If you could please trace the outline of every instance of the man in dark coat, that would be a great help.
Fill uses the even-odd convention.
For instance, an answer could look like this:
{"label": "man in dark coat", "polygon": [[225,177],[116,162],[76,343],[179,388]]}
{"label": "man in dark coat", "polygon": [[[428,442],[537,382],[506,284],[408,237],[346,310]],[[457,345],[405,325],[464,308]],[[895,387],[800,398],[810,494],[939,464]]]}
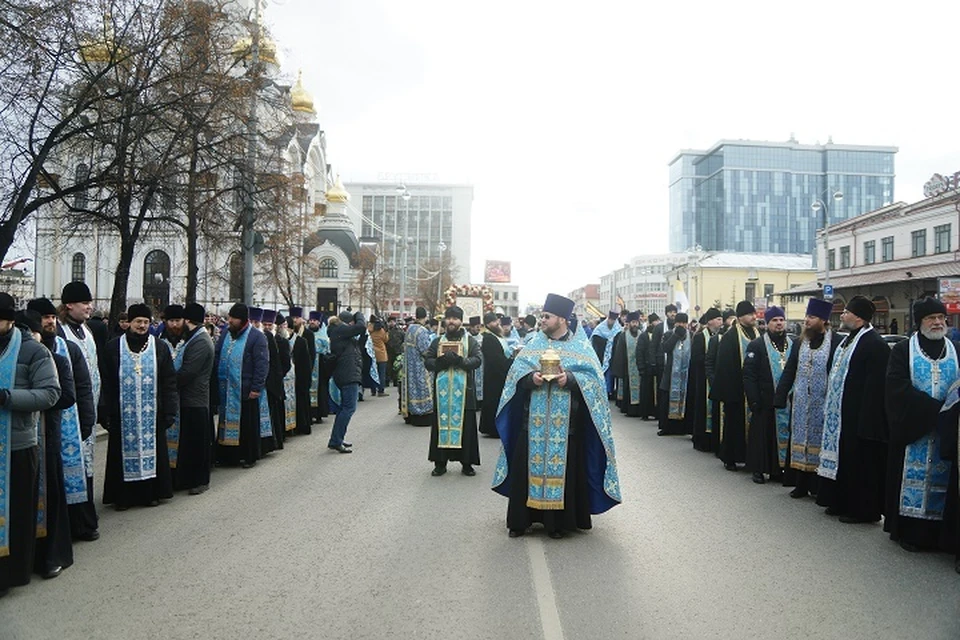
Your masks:
{"label": "man in dark coat", "polygon": [[474,371],[480,366],[480,345],[462,328],[463,310],[454,305],[445,310],[446,330],[444,335],[433,340],[424,359],[427,370],[435,373],[434,384],[439,409],[434,413],[428,458],[435,465],[432,475],[439,476],[445,474],[448,461],[452,460],[461,462],[463,475],[475,476],[473,466],[480,464],[476,417],[476,400]]}
{"label": "man in dark coat", "polygon": [[361,312],[353,314],[346,310],[339,314],[340,323],[330,326],[328,333],[331,346],[331,352],[336,359],[332,377],[340,393],[340,407],[331,430],[328,448],[343,454],[352,453],[352,445],[344,441],[349,423],[356,410],[362,378],[362,358],[359,340],[366,332],[366,322]]}
{"label": "man in dark coat", "polygon": [[170,351],[149,333],[152,312],[146,304],[133,304],[128,310],[130,325],[126,335],[112,339],[104,349],[101,365],[104,403],[109,419],[109,437],[103,496],[103,504],[113,504],[119,512],[133,506],[156,506],[164,499],[172,497],[172,479],[167,446],[166,431],[174,422],[179,410],[176,373]]}
{"label": "man in dark coat", "polygon": [[5,473],[0,474],[0,542],[0,597],[6,595],[10,587],[28,584],[34,567],[37,523],[39,457],[38,430],[39,412],[51,409],[61,396],[55,363],[48,350],[35,339],[31,331],[14,326],[16,314],[13,297],[0,291],[0,380],[5,380],[0,387],[0,456],[4,456]]}
{"label": "man in dark coat", "polygon": [[819,453],[821,449],[825,416],[824,410],[828,380],[836,350],[842,339],[828,326],[833,307],[832,302],[812,297],[808,302],[802,337],[791,353],[777,387],[774,404],[777,409],[791,408],[789,465],[796,475],[796,485],[790,494],[791,498],[799,499],[818,492],[818,481]]}
{"label": "man in dark coat", "polygon": [[499,319],[494,312],[487,312],[483,319],[487,330],[482,336],[481,350],[484,370],[483,383],[483,393],[484,401],[481,408],[481,415],[479,431],[487,437],[498,437],[495,422],[496,414],[503,389],[503,385],[512,362],[512,355],[507,355],[507,347],[501,336],[501,327]]}
{"label": "man in dark coat", "polygon": [[665,362],[663,373],[658,391],[660,410],[658,436],[679,435],[691,435],[695,404],[696,390],[693,380],[691,340],[688,331],[689,320],[687,313],[677,313],[674,318],[674,328],[662,338],[662,346]]}
{"label": "man in dark coat", "polygon": [[618,400],[621,412],[631,417],[640,417],[642,394],[641,364],[638,360],[638,342],[641,336],[640,325],[640,311],[627,312],[625,330],[615,337],[614,352],[611,365],[618,379]]}
{"label": "man in dark coat", "polygon": [[695,401],[692,440],[694,448],[700,451],[710,452],[714,450],[713,433],[714,429],[719,430],[719,425],[713,422],[712,402],[709,398],[709,381],[707,359],[711,344],[717,334],[722,323],[721,312],[715,308],[710,308],[700,318],[701,329],[693,338],[691,348],[691,383],[694,387]]}
{"label": "man in dark coat", "polygon": [[885,378],[891,349],[870,323],[875,309],[871,301],[861,296],[853,296],[840,316],[844,329],[850,332],[836,352],[829,380],[825,412],[826,420],[818,470],[820,486],[816,502],[826,507],[828,515],[838,515],[843,523],[860,523],[877,522],[883,514],[888,435],[887,419],[884,404]]}
{"label": "man in dark coat", "polygon": [[[252,468],[261,456],[261,434],[259,399],[264,391],[270,364],[266,336],[251,325],[249,319],[249,309],[246,304],[236,303],[230,308],[226,330],[222,331],[216,349],[214,368],[219,387],[218,434],[216,455],[218,464],[236,466],[242,462],[243,468]],[[243,343],[242,351],[234,349],[238,343]]]}
{"label": "man in dark coat", "polygon": [[719,343],[710,397],[723,403],[723,416],[721,430],[719,456],[728,471],[737,471],[737,463],[746,462],[746,427],[748,419],[743,386],[742,364],[748,344],[758,336],[755,328],[756,320],[755,307],[748,301],[741,301],[736,308],[736,321],[723,336]]}
{"label": "man in dark coat", "polygon": [[210,384],[215,358],[215,348],[212,339],[203,326],[205,311],[198,303],[188,303],[183,310],[183,328],[180,335],[180,344],[174,354],[174,365],[177,372],[177,382],[180,404],[177,456],[177,462],[174,472],[174,489],[187,489],[190,495],[198,495],[206,491],[209,487],[212,452],[210,428]]}
{"label": "man in dark coat", "polygon": [[648,420],[657,416],[657,401],[659,382],[655,368],[655,360],[652,356],[652,337],[661,321],[656,312],[648,315],[648,323],[644,331],[638,336],[635,356],[640,369],[641,381],[641,387],[639,416],[644,420]]}
{"label": "man in dark coat", "polygon": [[752,471],[754,483],[764,484],[768,475],[771,480],[781,480],[788,463],[789,433],[789,411],[785,408],[775,409],[775,390],[786,367],[794,343],[786,333],[786,318],[783,308],[772,306],[767,309],[765,316],[767,327],[766,333],[750,342],[747,348],[743,365],[743,387],[751,415],[747,437],[747,468]]}
{"label": "man in dark coat", "polygon": [[305,321],[302,308],[294,306],[290,308],[291,315],[288,319],[288,329],[298,337],[291,344],[291,357],[295,371],[296,416],[296,435],[309,435],[312,431],[311,387],[313,378],[313,366],[316,355],[316,346],[314,333],[308,330]]}
{"label": "man in dark coat", "polygon": [[926,298],[914,303],[913,312],[915,325],[920,329],[908,340],[899,342],[892,348],[887,369],[885,398],[890,434],[884,530],[907,551],[915,551],[942,548],[947,551],[955,551],[954,522],[944,520],[950,483],[951,465],[941,457],[942,443],[937,429],[939,414],[950,389],[960,380],[960,363],[957,345],[947,338],[946,307],[936,298]]}
{"label": "man in dark coat", "polygon": [[275,310],[264,309],[262,319],[262,328],[267,341],[270,364],[265,387],[268,397],[268,402],[270,413],[272,430],[277,449],[283,449],[286,435],[285,426],[285,400],[284,377],[292,366],[289,342],[285,339],[278,339],[276,334],[278,326],[276,322],[284,317]]}

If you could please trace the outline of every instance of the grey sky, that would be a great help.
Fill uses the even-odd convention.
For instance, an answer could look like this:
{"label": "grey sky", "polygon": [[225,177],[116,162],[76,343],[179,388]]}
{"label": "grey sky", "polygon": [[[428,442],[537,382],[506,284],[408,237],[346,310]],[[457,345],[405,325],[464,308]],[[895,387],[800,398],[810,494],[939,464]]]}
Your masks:
{"label": "grey sky", "polygon": [[896,158],[896,200],[912,201],[922,197],[922,185],[931,174],[960,171],[955,112],[955,26],[960,18],[960,4],[953,2],[687,2],[681,3],[484,1],[285,0],[269,4],[265,14],[284,56],[284,71],[293,77],[302,66],[305,83],[316,99],[321,125],[327,131],[330,159],[345,180],[376,179],[380,173],[430,173],[445,181],[474,183],[475,193],[471,274],[462,271],[460,280],[480,280],[484,258],[511,260],[523,301],[539,301],[547,291],[565,292],[592,281],[637,254],[666,251],[668,218],[667,163],[680,148],[704,148],[725,137],[785,141],[793,132],[799,141],[895,145],[901,149]]}

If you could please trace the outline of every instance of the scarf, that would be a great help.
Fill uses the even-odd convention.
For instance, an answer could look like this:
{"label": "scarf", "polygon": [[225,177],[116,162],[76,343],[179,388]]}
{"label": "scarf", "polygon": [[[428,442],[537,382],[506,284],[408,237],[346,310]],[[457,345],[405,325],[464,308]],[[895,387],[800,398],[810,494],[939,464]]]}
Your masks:
{"label": "scarf", "polygon": [[[788,336],[784,336],[785,343],[784,352],[781,353],[770,337],[769,331],[763,336],[774,387],[776,389],[782,375],[793,346],[793,340]],[[775,409],[775,421],[778,452],[778,461],[781,469],[785,468],[787,463],[787,457],[790,441],[790,408]]]}
{"label": "scarf", "polygon": [[[78,409],[76,403],[61,412],[61,455],[63,466],[65,498],[68,504],[80,504],[87,501],[86,471],[84,466],[83,451]],[[59,336],[55,336],[54,348],[57,354],[63,356],[72,372],[72,364],[66,340]]]}
{"label": "scarf", "polygon": [[245,346],[251,327],[249,323],[236,337],[228,330],[224,339],[218,370],[218,378],[220,394],[220,403],[218,431],[218,443],[227,446],[239,446],[242,399],[242,370]]}
{"label": "scarf", "polygon": [[[450,367],[444,370],[436,372],[435,377],[438,426],[438,449],[461,449],[468,384],[467,370]],[[461,357],[467,357],[469,350],[469,340],[468,333],[464,331],[462,336],[456,340],[451,340],[445,335],[440,337],[438,345],[438,357],[444,353],[444,344],[459,343]]]}
{"label": "scarf", "polygon": [[156,477],[157,359],[155,338],[148,335],[145,349],[137,353],[131,352],[126,335],[119,339],[119,385],[121,425],[120,430],[124,482],[134,482]]}

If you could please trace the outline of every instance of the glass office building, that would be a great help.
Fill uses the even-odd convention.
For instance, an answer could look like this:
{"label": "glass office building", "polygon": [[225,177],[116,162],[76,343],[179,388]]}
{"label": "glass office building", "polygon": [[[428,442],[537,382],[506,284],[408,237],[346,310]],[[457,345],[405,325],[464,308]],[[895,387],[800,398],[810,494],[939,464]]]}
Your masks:
{"label": "glass office building", "polygon": [[[670,162],[670,251],[683,251],[699,246],[706,251],[769,253],[813,253],[816,229],[823,227],[824,212],[814,213],[810,205],[820,197],[827,202],[831,225],[892,203],[894,195],[894,157],[897,147],[841,145],[804,145],[791,140],[785,143],[745,141],[722,141],[705,151],[683,150]],[[831,193],[838,190],[844,194],[841,201],[832,200]]]}

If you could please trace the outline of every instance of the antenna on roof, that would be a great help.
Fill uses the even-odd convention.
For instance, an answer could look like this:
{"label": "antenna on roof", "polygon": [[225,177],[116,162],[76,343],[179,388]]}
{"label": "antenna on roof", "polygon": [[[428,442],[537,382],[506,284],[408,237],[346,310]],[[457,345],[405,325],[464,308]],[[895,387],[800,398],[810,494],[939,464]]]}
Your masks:
{"label": "antenna on roof", "polygon": [[833,142],[832,135],[828,135],[828,139],[827,144],[833,144]]}
{"label": "antenna on roof", "polygon": [[797,142],[794,132],[791,132],[790,135],[788,142],[795,143]]}

